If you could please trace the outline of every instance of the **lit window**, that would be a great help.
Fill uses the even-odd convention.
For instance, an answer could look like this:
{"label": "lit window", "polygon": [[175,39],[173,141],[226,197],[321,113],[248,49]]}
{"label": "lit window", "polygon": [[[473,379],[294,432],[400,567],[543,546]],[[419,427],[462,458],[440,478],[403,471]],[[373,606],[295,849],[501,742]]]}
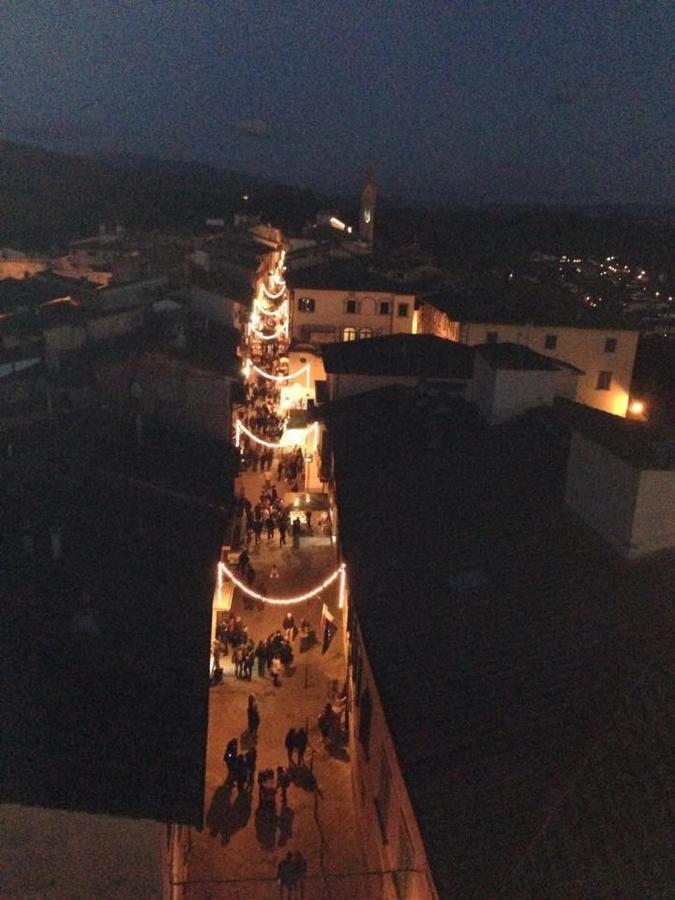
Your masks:
{"label": "lit window", "polygon": [[556,349],[557,343],[557,335],[553,334],[549,334],[545,336],[545,340],[544,345],[546,350],[552,350]]}
{"label": "lit window", "polygon": [[379,315],[390,315],[390,305],[389,301],[380,301],[378,309]]}
{"label": "lit window", "polygon": [[362,328],[359,332],[359,338],[364,339],[373,338],[373,332],[371,328]]}
{"label": "lit window", "polygon": [[488,331],[486,334],[486,343],[497,343],[498,339],[498,332],[494,331]]}
{"label": "lit window", "polygon": [[609,390],[611,386],[612,372],[608,371],[599,371],[596,387],[597,390]]}
{"label": "lit window", "polygon": [[303,297],[298,299],[298,311],[306,313],[313,313],[315,310],[315,300],[312,298]]}
{"label": "lit window", "polygon": [[604,353],[614,353],[617,348],[617,338],[607,338],[605,341]]}
{"label": "lit window", "polygon": [[350,314],[355,314],[359,313],[360,309],[360,302],[354,299],[349,299],[344,302],[344,309],[345,313]]}
{"label": "lit window", "polygon": [[357,337],[357,333],[355,328],[351,327],[345,327],[343,330],[343,341],[354,341]]}
{"label": "lit window", "polygon": [[397,313],[398,317],[408,317],[408,303],[398,303]]}

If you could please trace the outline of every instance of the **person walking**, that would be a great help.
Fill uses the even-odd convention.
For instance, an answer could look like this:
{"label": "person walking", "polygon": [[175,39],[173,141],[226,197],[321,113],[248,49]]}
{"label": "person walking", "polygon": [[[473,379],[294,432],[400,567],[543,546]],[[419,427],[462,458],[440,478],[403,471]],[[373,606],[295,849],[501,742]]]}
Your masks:
{"label": "person walking", "polygon": [[247,716],[248,724],[248,732],[253,738],[257,737],[257,733],[260,722],[260,717],[254,695],[250,694],[248,700]]}
{"label": "person walking", "polygon": [[248,779],[248,766],[245,758],[243,754],[239,754],[236,759],[235,768],[235,774],[238,792],[241,793],[246,790]]}
{"label": "person walking", "polygon": [[284,742],[288,757],[288,765],[290,769],[293,765],[293,753],[295,749],[296,733],[296,729],[292,728],[287,732]]}
{"label": "person walking", "polygon": [[297,762],[299,767],[304,767],[304,756],[307,748],[308,738],[305,728],[301,728],[296,731],[295,738],[295,748],[297,752]]}
{"label": "person walking", "polygon": [[247,782],[251,791],[253,788],[254,780],[257,762],[257,751],[255,748],[251,748],[245,753],[245,758],[247,769]]}

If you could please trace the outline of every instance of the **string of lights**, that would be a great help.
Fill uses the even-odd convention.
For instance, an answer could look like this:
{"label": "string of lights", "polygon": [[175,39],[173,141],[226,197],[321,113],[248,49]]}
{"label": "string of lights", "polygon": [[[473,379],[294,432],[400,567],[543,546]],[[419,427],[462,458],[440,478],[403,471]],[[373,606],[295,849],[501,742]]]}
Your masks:
{"label": "string of lights", "polygon": [[310,370],[310,365],[306,364],[301,368],[294,372],[287,375],[275,375],[266,372],[254,364],[250,367],[260,375],[268,379],[278,382],[289,380],[297,377]]}
{"label": "string of lights", "polygon": [[266,335],[258,330],[251,324],[251,333],[255,335],[258,339],[263,340],[271,340],[276,339],[285,332],[285,327],[282,325],[277,327],[272,335]]}
{"label": "string of lights", "polygon": [[[341,563],[335,571],[317,587],[303,594],[288,598],[268,597],[253,590],[240,580],[222,560],[219,564],[219,571],[228,578],[235,586],[252,599],[278,606],[293,605],[304,602],[315,597],[325,590],[341,576],[345,569],[345,564]],[[340,578],[340,594],[339,607],[343,607],[344,578]]]}
{"label": "string of lights", "polygon": [[286,286],[284,282],[281,288],[278,293],[274,294],[267,289],[263,283],[261,285],[262,290],[267,299],[276,300],[283,296],[283,295],[286,290]]}
{"label": "string of lights", "polygon": [[[239,447],[240,437],[242,432],[255,442],[261,445],[272,449],[276,449],[291,445],[283,442],[283,436],[279,442],[273,443],[260,438],[252,432],[238,419],[235,428],[235,446]],[[301,440],[305,442],[311,431],[317,432],[319,423],[315,422],[305,428],[305,433]],[[299,441],[295,441],[292,443],[299,443]]]}

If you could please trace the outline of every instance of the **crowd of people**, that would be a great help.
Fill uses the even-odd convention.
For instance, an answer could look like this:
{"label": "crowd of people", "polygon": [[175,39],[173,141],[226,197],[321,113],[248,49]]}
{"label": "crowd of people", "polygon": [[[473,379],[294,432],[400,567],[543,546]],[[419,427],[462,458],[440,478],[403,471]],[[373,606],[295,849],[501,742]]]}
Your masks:
{"label": "crowd of people", "polygon": [[231,655],[235,678],[250,681],[257,663],[257,677],[271,677],[275,686],[280,686],[280,677],[284,674],[288,674],[294,661],[294,652],[293,645],[299,633],[301,653],[309,649],[311,637],[314,633],[310,623],[304,616],[296,627],[293,615],[289,612],[284,617],[281,627],[256,643],[248,635],[248,628],[239,617],[231,615],[227,621],[218,625],[216,629],[216,638],[212,650],[214,657],[214,673],[212,677],[212,684],[220,684],[222,680],[222,658]]}

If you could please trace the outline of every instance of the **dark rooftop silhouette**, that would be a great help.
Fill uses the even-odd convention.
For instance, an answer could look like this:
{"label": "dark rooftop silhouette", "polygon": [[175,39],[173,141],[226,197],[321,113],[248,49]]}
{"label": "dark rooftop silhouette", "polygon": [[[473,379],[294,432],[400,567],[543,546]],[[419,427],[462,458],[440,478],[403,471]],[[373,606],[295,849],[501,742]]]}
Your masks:
{"label": "dark rooftop silhouette", "polygon": [[671,605],[674,553],[628,565],[618,559],[562,505],[569,432],[563,421],[552,427],[551,411],[534,413],[489,429],[456,400],[441,442],[433,440],[435,424],[413,391],[388,387],[324,407],[335,455],[342,541],[350,575],[351,599],[441,897],[567,898],[571,896],[663,896],[675,881],[673,851],[672,748],[675,737],[675,647]]}
{"label": "dark rooftop silhouette", "polygon": [[[175,450],[154,456],[154,470],[161,470],[162,482],[154,484],[142,458],[136,459],[134,444],[89,421],[81,429],[74,418],[65,433],[42,427],[17,440],[11,458],[2,460],[2,502],[0,591],[5,607],[2,647],[4,735],[2,801],[201,825],[207,714],[209,641],[212,595],[225,515],[180,477],[189,456],[200,452],[184,445],[182,465]],[[52,530],[60,550],[53,554]]]}

